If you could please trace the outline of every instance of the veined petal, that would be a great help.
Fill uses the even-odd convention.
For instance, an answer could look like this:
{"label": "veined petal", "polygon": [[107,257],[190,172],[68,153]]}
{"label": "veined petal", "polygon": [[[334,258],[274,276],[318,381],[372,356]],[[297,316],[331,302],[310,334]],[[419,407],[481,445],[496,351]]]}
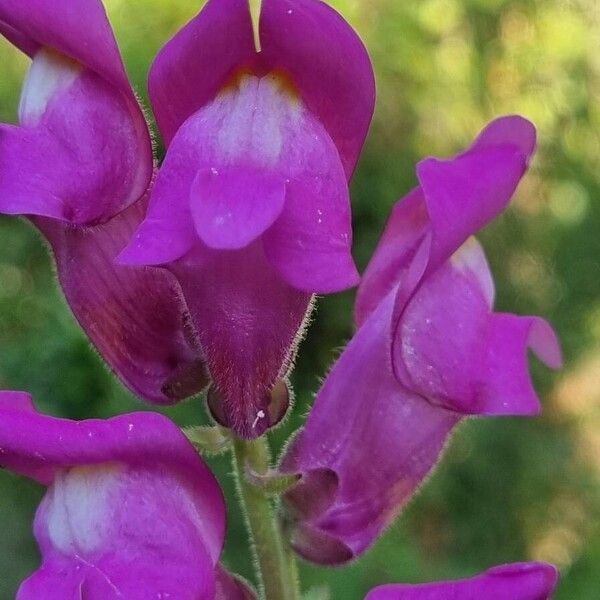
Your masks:
{"label": "veined petal", "polygon": [[248,0],[209,0],[201,12],[184,27],[161,49],[150,69],[148,85],[151,102],[157,123],[166,145],[170,145],[172,139],[179,128],[189,117],[206,104],[212,101],[230,78],[238,71],[252,66],[255,59],[255,49]]}
{"label": "veined petal", "polygon": [[96,73],[133,99],[133,95],[109,21],[101,0],[54,0],[50,3],[46,0],[0,0],[0,31],[13,43],[32,57],[43,47],[51,48],[83,65]]}
{"label": "veined petal", "polygon": [[192,217],[198,234],[203,242],[209,247],[215,249],[240,249],[251,243],[269,228],[281,213],[286,197],[286,180],[271,172],[241,167],[233,167],[220,170],[213,168],[198,171],[192,183],[190,196]]}
{"label": "veined petal", "polygon": [[497,600],[550,600],[558,581],[558,572],[555,566],[545,563],[520,563],[498,566],[470,579],[422,584],[391,584],[378,587],[367,594],[365,600],[480,600],[486,598]]}
{"label": "veined petal", "polygon": [[347,178],[351,177],[368,130],[374,109],[375,97],[375,84],[373,70],[366,50],[359,37],[337,12],[325,3],[317,0],[263,0],[260,21],[261,59],[269,70],[282,70],[289,75],[310,111],[317,115],[335,143],[342,160]]}
{"label": "veined petal", "polygon": [[293,546],[303,557],[319,564],[341,564],[363,553],[396,517],[436,463],[449,434],[462,416],[429,402],[399,385],[392,371],[389,355],[389,339],[394,299],[392,292],[378,307],[358,331],[336,363],[320,390],[306,424],[285,454],[281,467],[282,471],[302,473],[300,483],[284,496],[284,523]]}
{"label": "veined petal", "polygon": [[115,256],[127,242],[143,217],[148,201],[144,198],[106,223],[93,229],[71,227],[61,222],[49,219],[36,219],[35,223],[49,241],[56,261],[58,277],[68,303],[79,323],[108,365],[135,394],[153,403],[168,404],[197,393],[208,384],[208,376],[178,283],[169,272],[158,268],[118,266],[115,262]]}
{"label": "veined petal", "polygon": [[560,350],[552,329],[542,319],[492,313],[493,281],[482,249],[473,237],[446,263],[424,280],[405,308],[397,327],[394,347],[394,365],[396,374],[405,387],[436,403],[464,414],[508,414],[519,415],[536,414],[541,410],[528,373],[527,352],[529,346],[551,365],[557,368],[560,364]]}
{"label": "veined petal", "polygon": [[262,434],[268,427],[274,425],[282,416],[272,394],[274,386],[286,375],[311,299],[310,295],[293,289],[280,279],[266,260],[260,243],[256,242],[241,250],[217,251],[198,245],[190,255],[169,267],[180,283],[215,387],[214,399],[220,406],[212,408],[222,422],[244,437],[252,438]]}
{"label": "veined petal", "polygon": [[49,488],[36,514],[34,529],[44,564],[20,587],[17,600],[78,598],[78,592],[91,600],[122,597],[140,600],[163,595],[192,600],[214,598],[215,572],[223,541],[225,522],[225,506],[218,483],[179,429],[166,418],[152,413],[133,413],[104,421],[96,420],[77,422],[39,415],[20,393],[0,393],[0,444],[3,449],[0,464],[39,481]]}

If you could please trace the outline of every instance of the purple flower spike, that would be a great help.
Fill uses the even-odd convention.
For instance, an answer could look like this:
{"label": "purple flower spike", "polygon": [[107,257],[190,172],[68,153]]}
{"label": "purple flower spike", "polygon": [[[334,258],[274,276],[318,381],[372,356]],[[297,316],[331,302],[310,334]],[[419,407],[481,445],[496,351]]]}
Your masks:
{"label": "purple flower spike", "polygon": [[393,584],[377,587],[366,596],[365,600],[481,600],[485,599],[496,600],[550,600],[558,581],[558,572],[554,566],[546,563],[516,563],[496,567],[470,579],[464,580],[412,585],[408,584]]}
{"label": "purple flower spike", "polygon": [[286,494],[284,514],[294,548],[307,559],[324,564],[342,563],[364,552],[400,512],[437,462],[452,429],[467,415],[534,415],[541,409],[528,374],[527,351],[529,347],[550,367],[560,366],[560,348],[551,327],[540,318],[492,313],[494,285],[482,248],[471,235],[505,208],[524,171],[535,141],[531,124],[515,116],[492,122],[468,152],[449,161],[425,160],[418,168],[422,186],[397,205],[360,286],[356,310],[359,329],[323,384],[306,425],[282,460],[282,471],[302,473],[302,481]]}
{"label": "purple flower spike", "polygon": [[218,565],[225,530],[225,504],[217,481],[179,429],[165,417],[152,413],[135,413],[106,420],[73,421],[44,416],[36,412],[28,394],[17,392],[1,392],[0,400],[0,465],[49,487],[35,516],[34,532],[42,553],[42,566],[21,585],[16,600],[83,598],[90,600],[167,598],[214,600],[217,579],[228,579]]}
{"label": "purple flower spike", "polygon": [[259,28],[261,51],[256,51],[248,1],[244,0],[209,0],[203,11],[176,35],[157,56],[149,77],[149,89],[157,121],[169,148],[153,190],[147,217],[119,259],[130,265],[165,265],[179,280],[203,349],[214,385],[208,400],[216,418],[248,439],[260,435],[284,415],[286,406],[273,400],[274,389],[285,377],[314,293],[333,293],[358,284],[358,276],[350,251],[352,235],[348,183],[371,120],[374,102],[374,82],[370,62],[361,41],[336,12],[317,0],[263,0]]}
{"label": "purple flower spike", "polygon": [[133,392],[151,402],[167,404],[188,396],[207,386],[208,378],[177,282],[171,274],[157,269],[127,268],[113,264],[115,256],[125,246],[144,215],[148,200],[142,197],[150,182],[153,168],[152,148],[144,117],[128,81],[111,28],[99,0],[55,0],[0,0],[0,31],[33,59],[21,97],[19,126],[0,124],[0,213],[27,215],[49,240],[56,262],[59,279],[74,315],[109,365]]}

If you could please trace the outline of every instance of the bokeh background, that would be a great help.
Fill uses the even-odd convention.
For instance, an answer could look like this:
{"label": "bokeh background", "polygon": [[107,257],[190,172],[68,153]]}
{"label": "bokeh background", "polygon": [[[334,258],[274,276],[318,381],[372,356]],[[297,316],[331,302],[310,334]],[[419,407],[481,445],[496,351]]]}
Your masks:
{"label": "bokeh background", "polygon": [[[332,599],[359,600],[375,584],[390,581],[417,581],[468,576],[497,563],[527,559],[548,560],[561,566],[562,578],[557,600],[595,600],[600,597],[600,165],[600,2],[593,0],[338,0],[331,3],[358,29],[371,53],[378,82],[378,102],[373,126],[353,184],[355,255],[361,268],[365,266],[393,203],[415,185],[414,164],[425,155],[447,156],[463,148],[491,117],[519,112],[537,123],[540,149],[509,210],[480,236],[497,279],[497,309],[545,315],[554,324],[563,342],[566,367],[557,375],[532,365],[545,410],[541,419],[472,421],[459,430],[435,475],[373,550],[349,568],[333,571],[302,565],[304,580],[311,586],[331,585]],[[24,221],[0,217],[0,388],[31,390],[41,410],[73,418],[106,416],[142,407],[110,375],[75,324],[54,281],[51,262],[40,239]],[[155,52],[202,4],[195,0],[105,0],[135,88],[146,99],[145,76]],[[39,559],[31,532],[31,521],[42,491],[36,484],[0,471],[0,600],[13,599],[19,581],[35,568]],[[298,400],[292,418],[274,436],[275,447],[298,425],[337,350],[351,335],[352,292],[321,300],[293,376]],[[29,62],[5,42],[0,45],[0,121],[15,122],[21,80]],[[229,535],[224,561],[250,579],[252,568],[238,506],[231,499]],[[206,422],[201,398],[167,411],[181,425]],[[209,459],[233,499],[228,456]]]}

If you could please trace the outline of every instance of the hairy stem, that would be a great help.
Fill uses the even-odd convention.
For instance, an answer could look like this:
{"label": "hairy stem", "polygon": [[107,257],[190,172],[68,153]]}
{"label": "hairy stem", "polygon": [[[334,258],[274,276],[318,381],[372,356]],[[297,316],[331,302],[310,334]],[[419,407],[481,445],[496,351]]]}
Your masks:
{"label": "hairy stem", "polygon": [[295,563],[282,537],[279,525],[275,517],[273,503],[264,492],[249,481],[246,476],[247,468],[258,474],[267,474],[270,464],[270,453],[267,441],[264,437],[253,441],[235,439],[233,446],[233,458],[237,487],[243,505],[247,528],[251,539],[257,571],[261,597],[267,600],[300,600],[300,594]]}

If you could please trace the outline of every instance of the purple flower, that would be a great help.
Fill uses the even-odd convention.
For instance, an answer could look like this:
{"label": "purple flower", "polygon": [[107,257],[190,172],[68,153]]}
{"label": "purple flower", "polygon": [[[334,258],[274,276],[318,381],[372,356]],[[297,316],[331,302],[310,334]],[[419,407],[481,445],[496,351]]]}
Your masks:
{"label": "purple flower", "polygon": [[244,0],[210,0],[202,12],[177,34],[158,55],[149,75],[149,90],[157,122],[169,149],[154,188],[146,218],[120,259],[131,265],[166,265],[181,284],[214,384],[208,400],[217,419],[244,437],[256,437],[281,418],[288,404],[284,381],[314,293],[333,293],[357,284],[358,276],[350,251],[352,238],[348,185],[371,118],[374,102],[373,72],[366,52],[357,36],[335,11],[317,0],[263,0],[259,26],[261,52],[256,50],[248,1]]}
{"label": "purple flower", "polygon": [[485,599],[496,600],[549,600],[557,584],[558,574],[554,566],[544,563],[516,563],[496,567],[470,579],[465,580],[412,585],[408,584],[393,584],[377,587],[366,596],[365,600],[481,600]]}
{"label": "purple flower", "polygon": [[346,562],[366,550],[398,514],[436,464],[452,429],[467,416],[536,415],[541,408],[528,374],[527,351],[529,347],[549,366],[558,367],[561,361],[558,343],[550,326],[541,319],[492,312],[494,285],[482,248],[471,235],[504,209],[525,171],[535,145],[534,126],[520,117],[505,117],[495,121],[485,129],[468,151],[450,160],[425,159],[417,167],[420,186],[397,204],[359,289],[356,312],[359,329],[324,382],[305,427],[288,450],[282,462],[282,471],[303,473],[302,481],[285,495],[285,515],[295,549],[309,560],[325,564]]}
{"label": "purple flower", "polygon": [[16,600],[60,600],[83,597],[88,600],[170,598],[195,600],[215,598],[215,590],[219,599],[251,598],[250,592],[218,565],[225,532],[225,507],[223,497],[217,481],[179,429],[165,417],[152,413],[135,413],[106,420],[71,421],[41,415],[35,411],[29,395],[21,392],[0,392],[0,465],[49,487],[35,516],[34,532],[42,553],[42,566],[21,585]]}
{"label": "purple flower", "polygon": [[148,199],[144,197],[153,173],[152,147],[145,119],[128,81],[106,14],[99,0],[55,0],[0,0],[0,32],[33,59],[22,93],[18,125],[0,125],[0,213],[27,216],[49,241],[56,261],[59,279],[74,315],[107,362],[133,392],[152,402],[169,403],[200,390],[208,381],[177,282],[167,271],[114,266],[114,257],[124,247],[144,215]]}

